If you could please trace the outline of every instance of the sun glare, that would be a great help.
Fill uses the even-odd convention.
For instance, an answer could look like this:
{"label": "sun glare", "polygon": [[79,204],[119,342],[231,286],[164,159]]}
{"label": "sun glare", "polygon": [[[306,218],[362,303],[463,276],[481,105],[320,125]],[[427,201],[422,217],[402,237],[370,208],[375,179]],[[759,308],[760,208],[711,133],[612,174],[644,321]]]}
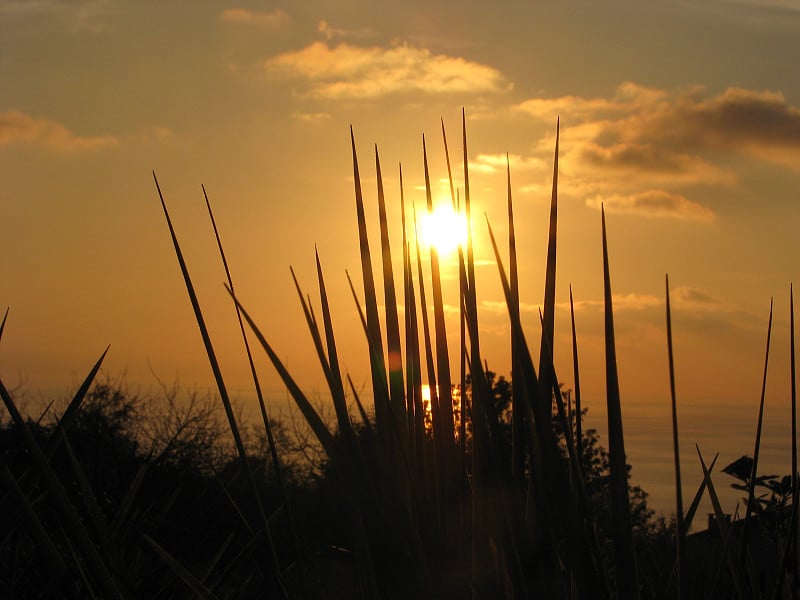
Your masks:
{"label": "sun glare", "polygon": [[461,245],[466,243],[467,237],[467,225],[465,216],[454,211],[449,202],[443,202],[438,204],[432,213],[423,215],[420,225],[419,232],[420,238],[423,244],[429,247],[434,247],[440,255],[446,255],[452,253]]}

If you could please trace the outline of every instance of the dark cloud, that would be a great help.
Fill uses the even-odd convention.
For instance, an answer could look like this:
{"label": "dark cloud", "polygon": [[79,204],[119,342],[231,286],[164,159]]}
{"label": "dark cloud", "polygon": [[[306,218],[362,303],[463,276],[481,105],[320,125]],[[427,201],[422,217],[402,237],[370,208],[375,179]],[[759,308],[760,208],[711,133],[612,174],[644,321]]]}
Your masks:
{"label": "dark cloud", "polygon": [[661,140],[686,150],[708,148],[732,150],[783,149],[800,150],[800,109],[789,105],[781,93],[730,88],[717,96],[706,99],[698,99],[693,93],[678,98],[669,110],[661,110],[651,119],[643,121],[641,130],[635,133],[641,139]]}
{"label": "dark cloud", "polygon": [[646,171],[665,174],[694,175],[716,171],[716,183],[726,183],[724,170],[711,164],[704,154],[711,150],[718,155],[744,153],[800,169],[800,107],[790,105],[782,92],[729,88],[716,95],[708,95],[703,87],[669,91],[643,87],[629,82],[618,87],[613,97],[588,99],[572,96],[550,99],[531,99],[519,104],[516,108],[539,119],[549,120],[554,113],[568,115],[572,124],[564,131],[565,140],[571,140],[574,155],[580,163],[592,167],[607,167],[634,172]]}

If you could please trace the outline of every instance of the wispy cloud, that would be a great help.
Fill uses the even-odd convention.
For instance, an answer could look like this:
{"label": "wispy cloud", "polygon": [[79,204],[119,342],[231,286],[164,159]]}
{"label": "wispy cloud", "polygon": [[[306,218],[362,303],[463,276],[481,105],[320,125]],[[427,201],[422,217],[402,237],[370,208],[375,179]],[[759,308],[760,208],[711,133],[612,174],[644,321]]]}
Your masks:
{"label": "wispy cloud", "polygon": [[433,54],[428,49],[402,45],[387,47],[360,47],[344,43],[334,46],[318,41],[300,50],[283,53],[266,61],[265,67],[272,76],[295,79],[307,83],[309,95],[329,99],[373,99],[399,93],[443,94],[494,93],[508,90],[510,85],[498,69],[459,57]]}
{"label": "wispy cloud", "polygon": [[62,124],[45,118],[34,117],[14,109],[0,113],[0,146],[20,144],[40,146],[52,150],[62,152],[73,152],[94,150],[117,145],[119,140],[112,136],[81,136],[71,131]]}
{"label": "wispy cloud", "polygon": [[279,9],[269,12],[252,11],[244,8],[231,8],[223,11],[220,16],[221,20],[226,23],[251,25],[271,29],[277,29],[291,22],[291,17],[285,12]]}
{"label": "wispy cloud", "polygon": [[673,288],[670,293],[673,309],[672,314],[676,326],[704,338],[710,336],[740,334],[744,332],[761,333],[761,328],[766,325],[766,314],[756,314],[737,305],[720,298],[705,290],[692,287],[685,286]]}
{"label": "wispy cloud", "polygon": [[[727,304],[707,291],[691,287],[684,286],[673,288],[670,293],[672,305],[685,312],[705,313],[710,311],[717,312],[734,313],[737,309]],[[613,294],[612,303],[615,311],[643,311],[662,308],[665,304],[665,299],[654,295],[632,292],[624,294]],[[604,299],[575,299],[574,308],[576,312],[583,311],[600,312],[604,311]],[[505,301],[496,301],[482,300],[479,307],[487,312],[500,313],[507,313],[507,307]],[[521,302],[520,309],[523,313],[537,314],[542,305]],[[560,310],[568,312],[570,308],[569,302],[559,302],[556,307]]]}
{"label": "wispy cloud", "polygon": [[[652,295],[632,293],[626,294],[615,294],[612,298],[613,307],[615,311],[641,311],[663,305],[664,301]],[[482,300],[480,304],[480,310],[490,313],[506,314],[508,309],[505,301],[496,301]],[[587,310],[597,312],[602,311],[604,307],[604,300],[581,300],[573,302],[576,311]],[[541,305],[521,302],[519,310],[523,313],[529,313],[537,316],[542,307]],[[569,303],[557,303],[558,309],[569,311],[570,307]]]}
{"label": "wispy cloud", "polygon": [[368,28],[355,30],[333,27],[326,20],[321,20],[318,24],[317,31],[324,36],[327,41],[330,41],[336,38],[365,39],[371,38],[375,36],[375,32],[371,29]]}
{"label": "wispy cloud", "polygon": [[23,18],[29,16],[43,16],[53,19],[65,29],[73,33],[100,33],[108,30],[108,17],[116,10],[116,3],[112,0],[1,0],[0,5],[0,20],[14,18]]}
{"label": "wispy cloud", "polygon": [[151,126],[135,134],[126,137],[122,142],[123,143],[130,141],[148,143],[165,143],[176,139],[176,134],[172,129],[162,126]]}
{"label": "wispy cloud", "polygon": [[[615,311],[641,311],[658,307],[664,304],[664,300],[652,295],[647,294],[629,293],[627,294],[614,294],[612,297],[612,304]],[[575,300],[574,307],[576,312],[582,310],[602,311],[604,308],[604,300]],[[569,311],[569,303],[558,303],[559,308]]]}
{"label": "wispy cloud", "polygon": [[309,113],[299,112],[295,112],[290,116],[295,120],[306,123],[317,123],[329,120],[331,118],[331,114],[322,112]]}
{"label": "wispy cloud", "polygon": [[715,216],[712,210],[688,199],[683,195],[662,190],[646,190],[646,191],[624,195],[613,194],[596,196],[587,200],[586,205],[599,209],[603,205],[608,212],[631,213],[649,217],[668,217],[684,219],[706,221],[713,220]]}
{"label": "wispy cloud", "polygon": [[535,170],[548,168],[547,163],[543,160],[536,157],[524,157],[518,154],[479,154],[475,159],[474,163],[470,162],[470,169],[476,169],[485,172],[495,172],[499,170],[504,171],[509,163],[512,170]]}
{"label": "wispy cloud", "polygon": [[689,306],[704,307],[711,309],[716,310],[722,305],[722,301],[706,291],[697,288],[689,287],[679,287],[672,290],[671,295],[677,304],[681,304]]}

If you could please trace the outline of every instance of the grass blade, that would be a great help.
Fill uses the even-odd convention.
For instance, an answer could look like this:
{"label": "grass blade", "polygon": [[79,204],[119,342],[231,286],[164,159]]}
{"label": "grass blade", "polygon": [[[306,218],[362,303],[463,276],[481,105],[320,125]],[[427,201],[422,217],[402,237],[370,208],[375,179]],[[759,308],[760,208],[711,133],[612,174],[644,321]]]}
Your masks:
{"label": "grass blade", "polygon": [[[528,513],[529,527],[534,538],[539,540],[541,559],[546,561],[543,567],[543,575],[552,579],[543,583],[551,590],[556,589],[552,576],[557,556],[553,551],[561,540],[571,537],[566,560],[575,571],[577,584],[584,595],[589,595],[605,588],[599,569],[599,547],[594,536],[589,532],[582,538],[575,535],[583,524],[575,510],[574,498],[570,492],[568,476],[564,462],[557,448],[550,417],[545,423],[540,422],[535,415],[532,401],[523,402],[527,412],[531,470]],[[524,389],[528,395],[538,394],[541,389],[518,314],[510,309],[512,302],[510,287],[504,270],[495,238],[487,218],[487,224],[511,320],[511,326],[516,329],[520,342],[517,348],[524,382]],[[587,563],[584,544],[591,544],[591,551],[595,557],[593,567]],[[579,477],[575,479],[579,484],[583,480]],[[548,539],[548,535],[557,540]]]}
{"label": "grass blade", "polygon": [[[285,507],[286,506],[293,538],[297,541],[296,529],[292,518],[282,465],[278,455],[271,424],[262,390],[253,358],[249,342],[240,311],[234,302],[237,318],[243,340],[263,422],[274,469]],[[234,290],[233,281],[209,199],[204,186],[201,186],[227,279],[230,290]]]}
{"label": "grass blade", "polygon": [[142,484],[149,469],[150,463],[145,462],[141,464],[123,499],[111,523],[111,529],[115,536],[119,534],[125,519],[129,513],[135,499],[138,494]]}
{"label": "grass blade", "polygon": [[[434,245],[430,245],[430,256],[432,287],[434,310],[434,324],[436,351],[436,360],[438,381],[439,409],[442,417],[443,459],[445,472],[450,480],[454,473],[454,424],[449,357],[438,251]],[[433,212],[432,198],[425,139],[423,135],[423,154],[427,207],[429,215]]]}
{"label": "grass blade", "polygon": [[264,540],[273,564],[274,576],[285,597],[287,593],[281,578],[281,571],[274,545],[270,533],[260,496],[248,461],[247,456],[219,365],[191,279],[155,173],[153,171],[153,176],[170,233],[174,248],[184,280],[190,300],[217,386],[225,411],[243,469],[247,473],[250,489],[259,511],[263,528]]}
{"label": "grass blade", "polygon": [[[439,390],[437,383],[437,375],[433,355],[423,272],[420,246],[418,236],[415,241],[416,245],[416,252],[420,302],[420,311],[422,315],[423,335],[430,402],[431,419],[434,433],[433,458],[434,487],[437,507],[436,514],[439,525],[445,519],[443,493],[442,487],[446,476],[443,444],[445,435],[435,433],[444,431],[443,420],[440,409]],[[414,212],[415,229],[416,231],[416,212]]]}
{"label": "grass blade", "polygon": [[744,600],[749,597],[746,584],[740,563],[736,563],[730,553],[727,549],[729,544],[730,536],[730,531],[728,521],[719,501],[715,488],[711,479],[710,472],[706,466],[698,446],[696,446],[697,451],[703,472],[704,478],[715,513],[716,519],[723,542],[723,545],[726,549],[725,553],[734,581],[737,594],[740,600]]}
{"label": "grass blade", "polygon": [[107,346],[86,377],[74,395],[69,405],[60,418],[52,435],[46,455],[50,460],[62,441],[61,434],[66,432],[77,414],[81,404],[89,390],[101,366],[103,361],[111,346]]}
{"label": "grass blade", "polygon": [[206,600],[215,600],[216,596],[210,591],[176,559],[166,550],[147,534],[143,534],[143,538],[153,549],[159,557],[181,581],[187,588],[191,592],[198,598]]}
{"label": "grass blade", "polygon": [[349,374],[347,376],[348,383],[355,402],[362,419],[363,427],[369,432],[370,436],[374,435],[374,431],[371,424],[368,416],[361,401],[351,378]]}
{"label": "grass blade", "polygon": [[[692,525],[693,520],[699,507],[702,497],[706,489],[706,481],[704,478],[700,484],[691,503],[682,520],[683,522],[683,529],[681,533],[685,538]],[[717,453],[708,468],[710,474],[713,470],[719,455],[719,453]]]}
{"label": "grass blade", "polygon": [[245,468],[247,464],[246,454],[233,411],[232,407],[216,356],[208,332],[195,290],[167,209],[155,172],[152,173],[170,233],[174,248],[184,280],[190,300],[218,389],[229,423],[237,450]]}
{"label": "grass blade", "polygon": [[[575,517],[570,526],[572,560],[575,565],[580,561],[580,565],[573,567],[582,575],[577,584],[583,585],[583,594],[594,588],[594,583],[587,574],[592,572],[602,561],[599,540],[592,522],[584,476],[582,471],[583,465],[577,453],[577,446],[574,440],[564,401],[554,363],[549,339],[545,336],[547,355],[553,386],[552,392],[555,399],[558,417],[564,436],[568,456],[573,493],[570,499],[574,504],[573,509]],[[540,310],[540,320],[544,329],[543,317]],[[595,571],[594,576],[600,575]]]}
{"label": "grass blade", "polygon": [[[463,153],[464,189],[465,210],[467,222],[467,258],[466,262],[467,274],[467,292],[465,303],[468,313],[473,315],[475,320],[473,324],[477,333],[477,311],[476,282],[474,264],[474,255],[471,214],[471,203],[469,177],[469,168],[465,110],[462,107],[462,131]],[[479,336],[476,335],[471,345],[471,351],[473,355],[473,362],[480,362],[480,354]]]}
{"label": "grass blade", "polygon": [[4,385],[0,380],[0,395],[14,423],[21,433],[32,458],[46,486],[58,512],[63,525],[69,534],[76,543],[87,562],[89,569],[102,590],[104,595],[110,598],[122,598],[122,595],[84,526],[81,522],[74,508],[69,501],[66,491],[56,477],[45,456]]}
{"label": "grass blade", "polygon": [[[467,375],[466,332],[466,307],[465,303],[468,293],[468,284],[463,267],[464,263],[464,253],[459,244],[458,250],[459,272],[459,362],[460,366],[458,420],[459,427],[457,432],[458,448],[458,464],[457,471],[459,479],[464,480],[463,476],[467,473],[466,462],[466,381]],[[444,120],[441,118],[441,128],[446,161],[452,208],[455,213],[460,212],[460,197],[458,201],[454,185]],[[465,538],[467,540],[466,511],[462,505],[458,510]],[[475,445],[475,439],[473,439],[473,454],[479,450]],[[465,167],[465,177],[468,178],[468,163]],[[468,228],[467,235],[469,245],[470,234]]]}
{"label": "grass blade", "polygon": [[3,317],[2,322],[0,322],[0,340],[2,340],[2,335],[4,331],[5,326],[10,308],[11,307],[7,307]]}
{"label": "grass blade", "polygon": [[798,547],[800,540],[800,484],[798,480],[797,451],[796,394],[796,371],[795,338],[793,287],[790,283],[790,378],[792,433],[792,455],[791,459],[792,469],[793,503],[792,502],[794,527],[793,529],[794,543],[788,547],[791,554],[792,576],[792,599],[797,600],[800,589],[800,554]]}
{"label": "grass blade", "polygon": [[[376,402],[381,402],[382,410],[384,410],[388,420],[386,427],[388,430],[384,432],[387,436],[392,436],[396,434],[396,429],[393,425],[394,420],[394,416],[389,405],[389,393],[385,378],[377,382],[382,386],[380,393],[374,396]],[[370,354],[374,354],[379,351],[370,343],[369,336],[368,325],[354,286],[350,277],[349,272],[346,271],[347,278],[362,326],[363,331],[368,342]],[[377,431],[378,435],[380,435],[380,431]]]}
{"label": "grass blade", "polygon": [[[798,512],[795,506],[792,506],[789,528],[785,541],[781,544],[779,549],[780,565],[777,572],[772,599],[777,600],[783,597],[782,592],[785,579],[789,579],[789,584],[791,588],[791,578],[795,576],[789,572],[789,566],[793,560],[792,553],[792,548],[795,544],[795,537],[797,529],[796,519],[798,518]],[[797,491],[793,487],[793,496]]]}
{"label": "grass blade", "polygon": [[267,354],[301,412],[319,441],[329,456],[334,452],[334,441],[333,437],[322,420],[281,361],[249,314],[230,289],[226,286],[229,293],[236,303],[245,319],[255,335],[258,341]]}
{"label": "grass blade", "polygon": [[425,447],[426,436],[425,429],[425,414],[422,397],[421,353],[419,341],[419,328],[416,297],[414,286],[410,243],[407,238],[406,219],[402,166],[399,167],[400,188],[400,199],[404,273],[406,361],[406,388],[410,453],[416,466],[417,488],[421,492],[427,479],[426,468],[430,468],[432,461],[428,459]]}
{"label": "grass blade", "polygon": [[676,540],[677,566],[676,577],[678,597],[682,599],[687,597],[688,590],[686,584],[686,568],[685,541],[682,533],[685,529],[683,523],[683,508],[680,461],[678,427],[673,347],[669,285],[668,274],[666,280],[666,316],[667,338],[670,385],[672,417],[673,449],[675,474],[676,509],[677,531]]}
{"label": "grass blade", "polygon": [[59,580],[66,571],[66,566],[56,547],[27,497],[20,487],[16,479],[9,469],[4,456],[0,455],[0,480],[17,505],[19,512],[17,513],[28,526],[40,554],[40,558],[50,571],[54,579]]}
{"label": "grass blade", "polygon": [[[525,528],[520,511],[511,509],[515,504],[510,496],[510,467],[508,459],[501,450],[501,433],[498,419],[485,369],[480,360],[470,361],[472,381],[473,465],[473,545],[472,584],[479,597],[498,597],[504,583],[491,568],[494,540],[505,539],[503,550],[505,564],[500,565],[512,587],[514,597],[528,597],[527,585],[523,563],[523,553],[527,560],[532,556],[532,552],[523,534]],[[470,313],[467,318],[471,347],[475,344],[478,332],[472,325],[478,322]],[[466,278],[465,266],[463,260],[459,264],[461,277]],[[475,354],[471,352],[471,359],[475,359]]]}
{"label": "grass blade", "polygon": [[383,398],[384,390],[388,390],[386,382],[386,366],[384,361],[383,348],[372,267],[358,164],[352,126],[350,130],[354,175],[354,179],[361,259],[362,274],[365,297],[367,332],[370,347],[375,349],[370,351],[370,361],[373,384],[373,391],[375,398],[376,425],[378,435],[384,439],[390,439],[391,434],[388,430],[389,424],[389,416],[385,412],[389,404],[389,397]]}
{"label": "grass blade", "polygon": [[[519,342],[516,330],[512,328],[511,335],[512,365],[512,419],[511,465],[512,479],[521,490],[523,485],[525,464],[524,431],[525,427],[524,416],[525,412],[520,402],[513,400],[522,398],[522,379],[518,362],[518,353],[516,349]],[[516,244],[513,210],[512,190],[509,159],[507,153],[507,199],[508,221],[509,251],[509,275],[511,294],[513,305],[510,309],[517,313],[519,319],[519,289]]]}
{"label": "grass blade", "polygon": [[793,500],[795,506],[797,506],[797,441],[796,406],[796,373],[795,340],[794,308],[793,289],[790,284],[790,386],[790,390],[792,429],[792,455],[791,459],[792,471],[792,483],[795,494]]}
{"label": "grass blade", "polygon": [[408,455],[408,436],[403,375],[402,353],[396,295],[389,238],[384,191],[377,145],[375,151],[375,157],[378,193],[378,202],[384,286],[385,321],[388,357],[390,402],[402,444]]}
{"label": "grass blade", "polygon": [[571,329],[572,336],[573,372],[575,391],[575,439],[577,455],[581,461],[583,456],[582,409],[580,383],[580,375],[577,339],[575,321],[573,295],[571,283],[569,287],[570,303]]}
{"label": "grass blade", "polygon": [[546,347],[545,337],[553,341],[554,335],[556,264],[557,232],[558,160],[559,148],[560,121],[558,119],[555,146],[552,189],[549,222],[549,230],[544,299],[544,323],[543,334],[540,346],[539,379],[543,404],[538,406],[537,416],[541,419],[546,419],[551,412],[552,402],[552,397],[550,393],[553,383],[550,379],[550,371],[546,363]]}
{"label": "grass blade", "polygon": [[773,313],[773,303],[771,298],[765,357],[758,417],[752,467],[749,481],[747,506],[745,508],[745,516],[739,557],[742,568],[744,568],[749,536],[749,529],[751,514],[755,504],[755,489],[760,449],[767,376],[769,354]]}
{"label": "grass blade", "polygon": [[[331,345],[332,338],[328,336],[328,352],[336,360],[337,368],[336,373],[332,368],[324,349],[319,329],[310,305],[310,299],[306,299],[297,280],[294,270],[290,266],[290,270],[315,348],[322,368],[331,393],[337,418],[338,428],[341,435],[352,442],[353,437],[352,426],[346,404],[341,376],[338,370],[338,361],[335,344]],[[317,255],[318,276],[323,306],[323,313],[327,308],[327,298],[319,260]],[[331,329],[330,334],[332,335],[331,322],[326,322],[326,330]]]}
{"label": "grass blade", "polygon": [[606,228],[604,211],[602,210],[602,237],[604,272],[606,371],[607,403],[609,446],[609,459],[611,479],[614,548],[617,578],[617,596],[622,599],[639,599],[639,591],[635,552],[633,541],[627,475],[619,386],[616,358],[612,298],[610,279]]}
{"label": "grass blade", "polygon": [[333,399],[339,422],[340,433],[351,439],[354,435],[350,418],[347,408],[337,349],[333,329],[331,314],[319,255],[315,248],[315,256],[322,313],[328,354],[329,368],[332,379],[332,385]]}

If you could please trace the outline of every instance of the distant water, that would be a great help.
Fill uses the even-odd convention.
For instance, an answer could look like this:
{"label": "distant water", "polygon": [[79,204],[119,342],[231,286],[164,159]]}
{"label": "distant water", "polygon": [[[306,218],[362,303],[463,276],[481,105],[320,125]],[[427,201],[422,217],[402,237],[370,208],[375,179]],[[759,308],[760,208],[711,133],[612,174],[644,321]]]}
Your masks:
{"label": "distant water", "polygon": [[[695,444],[699,445],[707,465],[720,453],[712,477],[723,510],[734,514],[738,501],[740,512],[744,505],[744,492],[730,488],[736,480],[720,470],[743,455],[753,456],[758,412],[758,397],[751,404],[711,402],[701,400],[678,402],[679,434],[684,511],[688,507],[703,478]],[[675,513],[675,496],[671,410],[668,400],[627,402],[623,399],[622,413],[627,458],[632,467],[632,483],[640,486],[649,493],[648,505],[654,510],[667,516]],[[791,473],[791,417],[788,401],[768,398],[765,404],[758,473],[782,476]],[[588,425],[599,430],[602,444],[608,448],[606,429],[606,409],[604,400],[589,403]],[[694,529],[705,529],[709,512],[714,510],[706,494],[693,524]]]}

